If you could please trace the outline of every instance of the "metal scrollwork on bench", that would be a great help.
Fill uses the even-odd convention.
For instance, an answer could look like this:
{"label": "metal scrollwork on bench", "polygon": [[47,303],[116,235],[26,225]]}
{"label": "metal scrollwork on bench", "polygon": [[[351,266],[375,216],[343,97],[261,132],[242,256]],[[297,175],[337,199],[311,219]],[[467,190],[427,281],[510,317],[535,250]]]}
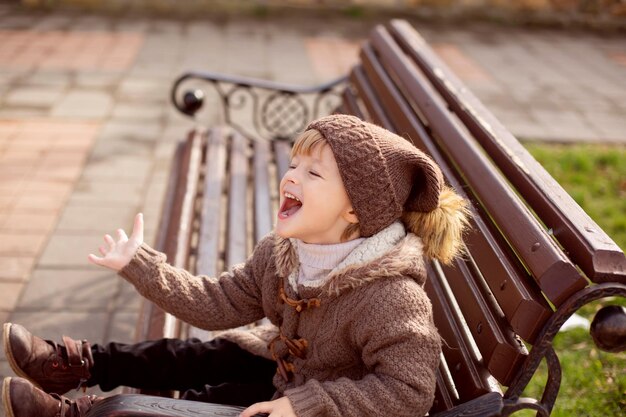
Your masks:
{"label": "metal scrollwork on bench", "polygon": [[288,140],[304,129],[309,121],[321,116],[332,113],[341,102],[341,94],[347,83],[347,77],[342,77],[330,82],[315,87],[300,87],[268,81],[203,72],[190,72],[179,77],[172,88],[171,99],[174,105],[181,113],[195,118],[207,99],[204,89],[198,87],[199,83],[212,86],[221,104],[223,120],[226,124],[236,129],[245,136],[253,138]]}
{"label": "metal scrollwork on bench", "polygon": [[[502,415],[507,416],[523,408],[531,409],[537,411],[539,416],[549,416],[556,400],[561,382],[561,368],[559,359],[552,347],[553,340],[565,322],[569,318],[583,306],[591,302],[609,297],[626,297],[626,285],[619,283],[603,283],[588,287],[576,293],[558,308],[553,316],[540,332],[528,358],[505,394],[505,405]],[[611,321],[607,325],[615,332],[593,337],[603,337],[613,343],[607,351],[619,351],[624,350],[623,339],[624,330],[623,324],[625,320],[622,316],[623,309],[618,307],[609,309],[604,308],[605,313]],[[549,375],[541,401],[536,401],[519,397],[530,381],[544,357],[548,365]],[[601,317],[595,322],[606,323],[606,318]]]}

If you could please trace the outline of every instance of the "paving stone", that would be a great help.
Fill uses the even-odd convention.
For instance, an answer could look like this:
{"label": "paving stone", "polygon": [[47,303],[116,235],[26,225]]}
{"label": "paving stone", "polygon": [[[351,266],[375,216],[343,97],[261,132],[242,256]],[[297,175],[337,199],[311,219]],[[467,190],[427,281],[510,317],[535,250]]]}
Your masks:
{"label": "paving stone", "polygon": [[129,17],[121,16],[120,18],[113,21],[112,24],[112,29],[119,32],[146,32],[149,28],[150,24],[150,20],[144,17],[138,16]]}
{"label": "paving stone", "polygon": [[588,111],[584,113],[584,120],[588,122],[590,126],[598,132],[598,137],[600,141],[623,143],[626,143],[626,119],[622,113],[595,111]]}
{"label": "paving stone", "polygon": [[5,280],[26,281],[29,277],[32,269],[35,263],[35,256],[20,256],[6,255],[4,256],[0,256],[0,279]]}
{"label": "paving stone", "polygon": [[150,20],[150,32],[155,33],[166,34],[172,36],[178,36],[182,34],[184,30],[184,25],[180,21],[174,20],[164,19],[159,18],[155,18]]}
{"label": "paving stone", "polygon": [[579,96],[565,94],[562,92],[556,92],[556,98],[564,108],[566,106],[583,114],[587,113],[602,112],[609,112],[613,111],[616,113],[622,113],[612,101],[604,97],[599,96],[596,94],[590,94],[590,93],[583,97]]}
{"label": "paving stone", "polygon": [[25,284],[21,282],[0,282],[0,311],[13,311],[17,304]]}
{"label": "paving stone", "polygon": [[83,71],[75,75],[75,84],[77,87],[95,89],[93,88],[114,89],[120,81],[122,75],[108,72]]}
{"label": "paving stone", "polygon": [[69,15],[57,14],[49,14],[44,17],[32,27],[32,29],[44,31],[47,30],[61,30],[66,29],[69,27],[73,20]]}
{"label": "paving stone", "polygon": [[87,257],[90,253],[97,254],[99,248],[103,243],[103,233],[85,232],[84,234],[67,232],[65,233],[55,232],[49,239],[37,263],[37,268],[84,268],[99,269],[100,267],[88,263]]}
{"label": "paving stone", "polygon": [[66,199],[67,199],[65,195],[57,194],[53,192],[43,192],[35,194],[25,194],[16,199],[14,206],[15,209],[27,212],[55,212],[62,208],[65,204]]}
{"label": "paving stone", "polygon": [[140,120],[146,122],[156,122],[164,118],[165,114],[165,105],[143,104],[133,104],[121,103],[115,105],[111,116],[113,120],[117,121],[119,120],[124,121],[129,120],[133,121]]}
{"label": "paving stone", "polygon": [[3,17],[0,21],[0,29],[27,29],[33,26],[37,22],[37,17],[33,16],[23,15],[10,15]]}
{"label": "paving stone", "polygon": [[516,125],[510,124],[506,126],[510,131],[518,140],[523,141],[530,141],[537,142],[535,141],[545,140],[547,136],[546,130],[542,125],[536,124],[533,125],[529,124],[522,124]]}
{"label": "paving stone", "polygon": [[168,103],[171,83],[171,78],[162,79],[141,77],[143,78],[129,78],[122,80],[118,88],[117,95],[120,100],[134,101],[147,104],[155,102],[164,104]]}
{"label": "paving stone", "polygon": [[73,75],[67,71],[51,71],[37,70],[24,77],[21,82],[21,84],[29,86],[50,86],[64,91],[66,89],[70,86],[73,80]]}
{"label": "paving stone", "polygon": [[[5,377],[13,376],[16,376],[12,369],[11,368],[5,356],[4,350],[3,349],[1,354],[0,352],[0,357],[2,358],[0,361],[0,379],[1,377],[3,381]],[[5,412],[4,411],[4,407],[0,407],[0,416],[6,416]],[[0,313],[1,317],[2,313]]]}
{"label": "paving stone", "polygon": [[[311,61],[318,78],[330,80],[340,77],[348,73],[352,66],[358,62],[359,47],[359,43],[339,38],[329,38],[313,37],[306,39],[305,45]],[[333,56],[336,58],[329,62],[327,56]],[[466,60],[465,64],[469,63]]]}
{"label": "paving stone", "polygon": [[[155,158],[171,157],[175,150],[177,144],[179,140],[183,140],[194,126],[193,121],[172,108],[169,109],[175,111],[176,117],[177,120],[168,120],[163,129],[160,136],[161,139],[157,145],[155,153]],[[173,119],[174,112],[171,117]]]}
{"label": "paving stone", "polygon": [[11,321],[24,326],[32,333],[42,338],[60,341],[62,335],[67,335],[75,339],[86,339],[93,343],[102,343],[105,337],[106,329],[108,325],[108,313],[102,312],[54,311],[22,311],[18,309],[11,315]]}
{"label": "paving stone", "polygon": [[46,239],[45,234],[26,234],[22,232],[0,232],[0,256],[12,256],[29,257],[38,255],[44,244]]}
{"label": "paving stone", "polygon": [[33,273],[25,289],[18,305],[19,311],[38,311],[42,310],[49,311],[107,311],[117,294],[119,277],[114,272],[102,268],[98,270],[84,269],[47,269],[37,268]]}
{"label": "paving stone", "polygon": [[[126,160],[145,160],[150,158],[154,151],[154,144],[145,140],[133,138],[127,139],[117,139],[99,140],[93,148],[85,171],[91,172],[95,163],[100,163],[105,160],[107,165],[117,165],[119,162],[112,160],[118,157],[123,159],[119,163],[123,165]],[[142,161],[137,161],[140,165]]]}
{"label": "paving stone", "polygon": [[108,116],[113,106],[113,100],[110,94],[100,91],[72,91],[69,93],[53,107],[51,115],[54,117],[66,117],[77,118],[100,119],[104,118]]}
{"label": "paving stone", "polygon": [[139,207],[144,196],[143,184],[136,182],[93,180],[89,180],[83,179],[78,182],[74,190],[67,203],[68,206],[94,207],[117,207],[121,206],[134,207]]}
{"label": "paving stone", "polygon": [[17,107],[52,107],[63,97],[64,93],[62,88],[44,87],[22,87],[11,90],[4,99],[5,105]]}
{"label": "paving stone", "polygon": [[595,137],[588,125],[583,122],[581,115],[568,110],[558,111],[551,111],[547,109],[540,110],[534,109],[530,111],[533,118],[546,127],[546,133],[555,135],[557,137],[561,136],[563,140],[572,140],[576,139],[585,140]]}
{"label": "paving stone", "polygon": [[8,214],[6,222],[0,230],[14,232],[47,233],[52,231],[57,221],[58,213],[54,211],[37,212],[35,213],[31,212],[13,211]]}
{"label": "paving stone", "polygon": [[87,166],[83,172],[82,179],[90,181],[126,181],[140,184],[144,184],[151,172],[152,164],[151,160],[145,160],[141,161],[120,157],[120,160],[108,162],[108,161],[96,163],[92,163]]}
{"label": "paving stone", "polygon": [[107,339],[112,342],[125,343],[134,343],[135,339],[138,316],[138,312],[125,312],[117,311],[112,315],[107,332]]}
{"label": "paving stone", "polygon": [[159,138],[161,134],[161,126],[157,123],[148,123],[129,120],[113,120],[106,123],[102,128],[98,136],[99,144],[112,143],[117,140],[142,141],[153,141]]}
{"label": "paving stone", "polygon": [[80,15],[75,18],[72,22],[71,30],[80,31],[107,31],[111,30],[112,25],[111,20],[99,15]]}
{"label": "paving stone", "polygon": [[67,206],[61,216],[57,226],[57,232],[92,232],[97,235],[100,232],[112,234],[119,228],[127,229],[132,223],[136,210],[134,207],[93,207]]}
{"label": "paving stone", "polygon": [[21,79],[25,76],[29,74],[28,72],[15,70],[4,68],[0,64],[0,85],[8,85],[12,86],[19,83]]}
{"label": "paving stone", "polygon": [[137,291],[134,286],[127,281],[118,277],[118,291],[113,306],[113,310],[128,313],[137,313],[140,309],[144,299]]}

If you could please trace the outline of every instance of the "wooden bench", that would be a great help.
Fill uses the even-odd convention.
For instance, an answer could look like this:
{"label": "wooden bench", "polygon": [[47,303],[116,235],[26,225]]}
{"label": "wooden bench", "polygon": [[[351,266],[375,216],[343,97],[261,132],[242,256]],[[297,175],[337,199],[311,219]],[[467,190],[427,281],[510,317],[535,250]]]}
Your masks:
{"label": "wooden bench", "polygon": [[[622,250],[598,227],[507,130],[454,75],[407,22],[396,20],[375,28],[360,52],[360,60],[348,76],[325,85],[308,89],[206,73],[189,73],[179,78],[171,96],[177,108],[191,117],[201,109],[206,92],[183,88],[190,83],[206,82],[207,89],[213,88],[223,106],[225,127],[192,131],[176,152],[157,247],[167,253],[172,263],[200,274],[214,275],[233,264],[244,261],[257,241],[271,230],[277,207],[278,181],[287,168],[290,139],[311,120],[330,111],[354,114],[398,133],[432,156],[441,167],[449,184],[472,202],[472,229],[466,236],[468,255],[447,268],[435,262],[428,265],[429,278],[426,287],[433,304],[436,324],[445,341],[437,379],[437,394],[430,415],[506,415],[524,408],[549,416],[561,383],[561,367],[551,342],[565,321],[582,306],[597,299],[626,295],[626,259]],[[146,302],[140,323],[141,338],[186,337],[196,332]],[[593,337],[603,349],[618,351],[626,349],[623,309],[607,309],[593,322]],[[522,393],[544,358],[550,374],[541,399],[522,398]],[[247,104],[251,109],[242,120],[234,114]]]}

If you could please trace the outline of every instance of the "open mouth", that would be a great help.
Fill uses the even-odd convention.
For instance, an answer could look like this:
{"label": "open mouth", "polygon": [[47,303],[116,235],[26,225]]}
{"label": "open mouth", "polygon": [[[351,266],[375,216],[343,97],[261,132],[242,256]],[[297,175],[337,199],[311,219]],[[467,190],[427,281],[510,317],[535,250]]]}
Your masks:
{"label": "open mouth", "polygon": [[292,193],[285,192],[284,195],[285,198],[279,211],[278,217],[282,219],[286,219],[296,213],[302,206],[302,202],[296,197]]}

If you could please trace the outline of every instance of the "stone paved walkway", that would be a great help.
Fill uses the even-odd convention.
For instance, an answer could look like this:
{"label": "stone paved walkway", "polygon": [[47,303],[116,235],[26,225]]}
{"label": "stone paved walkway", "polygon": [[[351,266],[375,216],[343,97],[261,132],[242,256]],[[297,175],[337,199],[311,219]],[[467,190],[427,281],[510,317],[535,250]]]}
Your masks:
{"label": "stone paved walkway", "polygon": [[[182,21],[136,17],[101,17],[87,14],[51,13],[23,13],[0,3],[0,319],[22,323],[41,336],[58,339],[62,333],[100,343],[112,340],[131,342],[140,300],[131,287],[112,273],[87,265],[86,254],[97,251],[102,235],[119,227],[130,228],[135,212],[144,211],[147,223],[146,240],[153,243],[174,143],[192,124],[173,111],[168,101],[171,81],[185,69],[203,69],[307,85],[325,81],[346,71],[356,57],[358,45],[373,24],[355,20],[329,19],[242,19]],[[486,26],[438,27],[422,24],[417,27],[459,76],[514,133],[523,139],[626,143],[626,36],[500,28]],[[0,377],[12,374],[2,352],[0,356]],[[209,113],[209,123],[217,119],[216,113]]]}

